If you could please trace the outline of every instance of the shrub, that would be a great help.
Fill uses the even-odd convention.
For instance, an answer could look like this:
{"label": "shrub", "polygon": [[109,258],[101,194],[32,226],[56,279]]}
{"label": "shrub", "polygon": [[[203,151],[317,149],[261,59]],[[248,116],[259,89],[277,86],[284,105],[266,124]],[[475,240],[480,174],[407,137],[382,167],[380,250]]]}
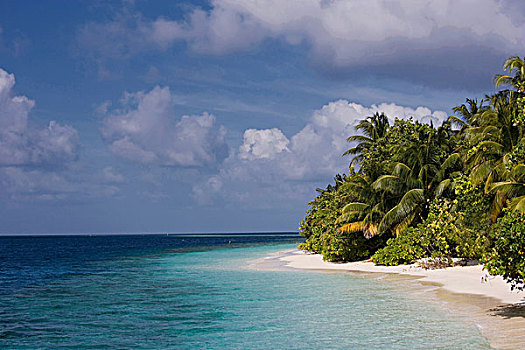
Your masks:
{"label": "shrub", "polygon": [[367,241],[360,232],[349,234],[341,234],[329,231],[323,233],[320,228],[314,228],[312,233],[306,241],[299,245],[299,249],[306,250],[310,252],[322,254],[325,261],[339,262],[356,261],[369,258],[371,254],[375,250],[372,243],[378,240]]}
{"label": "shrub", "polygon": [[323,255],[323,260],[328,261],[339,261],[341,262],[362,260],[370,257],[370,252],[368,248],[367,240],[363,237],[361,232],[350,234],[339,234],[337,233],[333,234],[327,233],[321,236],[321,243],[322,249],[320,253]]}
{"label": "shrub", "polygon": [[409,263],[425,256],[425,249],[421,246],[420,231],[416,228],[408,228],[397,237],[389,239],[386,246],[375,253],[372,257],[373,262],[377,264],[391,266]]}
{"label": "shrub", "polygon": [[499,218],[496,224],[493,228],[493,232],[495,239],[494,246],[491,252],[486,257],[486,262],[485,269],[492,275],[501,275],[507,282],[511,284],[511,289],[517,289],[521,290],[525,289],[525,215],[516,212],[512,212],[505,210],[503,216]]}
{"label": "shrub", "polygon": [[387,265],[396,265],[408,263],[421,258],[445,259],[450,261],[452,257],[480,258],[489,245],[489,241],[487,237],[473,230],[462,227],[463,213],[452,210],[457,203],[444,200],[435,200],[431,205],[427,219],[415,228],[408,228],[396,237],[387,241],[387,246],[376,252],[372,258],[376,264]]}
{"label": "shrub", "polygon": [[320,253],[322,246],[321,247],[322,242],[320,240],[323,233],[323,230],[319,227],[314,227],[309,230],[309,235],[305,241],[305,242],[300,244],[297,248],[304,250],[314,253]]}

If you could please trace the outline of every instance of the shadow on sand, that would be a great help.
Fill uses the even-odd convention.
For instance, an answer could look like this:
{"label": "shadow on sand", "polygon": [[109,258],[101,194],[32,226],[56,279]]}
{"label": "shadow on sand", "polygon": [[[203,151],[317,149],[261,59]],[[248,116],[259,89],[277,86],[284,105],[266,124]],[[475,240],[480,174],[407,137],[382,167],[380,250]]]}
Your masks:
{"label": "shadow on sand", "polygon": [[498,316],[502,317],[506,319],[517,318],[525,318],[525,302],[513,305],[506,305],[498,306],[489,310],[492,316]]}

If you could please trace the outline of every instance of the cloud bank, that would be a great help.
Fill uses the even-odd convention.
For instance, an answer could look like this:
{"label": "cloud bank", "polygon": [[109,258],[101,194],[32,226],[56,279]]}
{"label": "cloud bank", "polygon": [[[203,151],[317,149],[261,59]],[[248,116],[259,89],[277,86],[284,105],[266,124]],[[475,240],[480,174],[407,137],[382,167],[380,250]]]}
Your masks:
{"label": "cloud bank", "polygon": [[[77,170],[80,144],[77,130],[70,126],[61,124],[52,120],[45,126],[39,126],[30,120],[29,115],[36,102],[25,96],[16,95],[14,91],[15,77],[0,68],[0,198],[5,199],[10,203],[18,201],[44,201],[69,199],[74,201],[81,197],[92,197],[112,195],[119,191],[115,186],[99,184],[90,179],[90,174],[82,172],[82,168]],[[111,174],[116,181],[117,174]]]}
{"label": "cloud bank", "polygon": [[[481,39],[488,36],[517,47],[525,42],[523,24],[513,20],[502,2],[493,0],[477,1],[437,0],[423,1],[388,1],[382,0],[360,1],[326,1],[318,0],[284,1],[274,0],[258,1],[214,0],[210,11],[196,9],[189,13],[184,21],[171,21],[162,17],[149,24],[148,32],[156,45],[165,46],[174,40],[185,39],[193,50],[209,53],[220,54],[243,50],[267,38],[280,38],[293,45],[305,42],[309,44],[314,54],[329,59],[336,65],[344,65],[370,59],[370,50],[362,50],[366,47],[386,56],[390,53],[380,49],[395,49],[384,45],[390,40],[419,40],[430,37],[437,32],[451,29],[466,33],[472,38]],[[429,43],[429,45],[438,45],[441,43]]]}
{"label": "cloud bank", "polygon": [[28,116],[35,102],[24,96],[14,96],[13,88],[15,84],[15,76],[0,69],[0,166],[58,166],[76,159],[79,142],[78,133],[73,127],[61,125],[55,121],[50,121],[46,127],[40,128],[29,123]]}
{"label": "cloud bank", "polygon": [[432,122],[438,125],[448,117],[444,111],[432,111],[425,107],[412,108],[397,105],[393,103],[384,103],[368,107],[345,100],[339,100],[330,103],[313,112],[307,124],[297,133],[288,137],[279,129],[249,129],[244,132],[242,144],[224,163],[219,173],[204,180],[193,187],[193,194],[196,200],[202,203],[211,203],[218,198],[231,202],[252,206],[266,206],[271,207],[271,203],[295,203],[299,201],[306,202],[313,194],[313,189],[329,182],[335,174],[347,172],[349,159],[341,156],[350,145],[345,140],[351,135],[355,134],[355,126],[360,120],[377,112],[385,112],[393,122],[394,117],[406,119],[410,117],[426,123]]}
{"label": "cloud bank", "polygon": [[169,87],[157,87],[148,92],[126,93],[120,102],[120,107],[106,112],[105,116],[102,122],[101,133],[111,152],[120,157],[139,163],[166,166],[192,167],[213,166],[228,156],[228,150],[225,140],[226,130],[224,126],[215,127],[215,117],[207,113],[200,115],[185,115],[178,119],[174,115],[174,97],[171,93]]}
{"label": "cloud bank", "polygon": [[[466,83],[473,85],[487,81],[486,71],[499,67],[506,56],[520,52],[525,43],[525,12],[515,10],[521,6],[515,2],[492,0],[430,0],[426,1],[410,0],[399,1],[381,0],[358,1],[336,0],[329,1],[319,0],[281,1],[277,0],[213,0],[209,10],[197,8],[187,12],[183,20],[174,20],[164,17],[149,19],[127,8],[116,14],[109,22],[91,22],[81,27],[77,35],[79,46],[94,57],[124,57],[153,50],[163,51],[182,41],[194,52],[207,55],[223,55],[251,51],[268,40],[277,40],[292,46],[304,46],[315,66],[321,71],[334,77],[343,77],[364,75],[363,69],[368,68],[367,74],[437,84],[445,79],[447,84],[454,81],[460,72]],[[431,80],[440,77],[438,81]]]}

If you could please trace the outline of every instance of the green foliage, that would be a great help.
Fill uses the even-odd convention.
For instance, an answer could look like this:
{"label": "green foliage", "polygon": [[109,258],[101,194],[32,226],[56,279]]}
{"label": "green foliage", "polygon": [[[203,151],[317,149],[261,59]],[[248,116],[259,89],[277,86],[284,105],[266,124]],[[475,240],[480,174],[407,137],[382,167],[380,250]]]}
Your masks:
{"label": "green foliage", "polygon": [[468,176],[464,175],[454,178],[455,205],[454,209],[458,216],[459,225],[463,228],[483,233],[488,233],[491,223],[489,216],[489,213],[492,201],[492,195],[488,195],[484,193],[483,185],[474,186]]}
{"label": "green foliage", "polygon": [[510,171],[515,166],[519,164],[525,164],[525,143],[522,138],[518,144],[513,147],[512,151],[508,155],[508,159],[505,165],[507,170]]}
{"label": "green foliage", "polygon": [[525,125],[525,82],[519,82],[516,87],[519,94],[519,96],[517,99],[518,109],[518,113],[514,119],[514,124],[515,126],[520,125]]}
{"label": "green foliage", "polygon": [[352,186],[347,186],[353,177],[350,176],[336,176],[336,182],[335,186],[329,185],[326,190],[318,190],[319,195],[314,200],[309,203],[310,207],[306,216],[300,224],[300,234],[307,238],[298,248],[312,252],[322,254],[324,259],[328,261],[354,261],[369,258],[372,253],[377,249],[376,245],[378,240],[366,240],[360,232],[349,233],[343,234],[338,232],[336,221],[341,214],[346,202],[356,198]]}
{"label": "green foliage", "polygon": [[[323,233],[322,229],[319,227],[314,227],[309,230],[307,239],[297,247],[300,249],[305,250],[314,253],[321,253],[323,247],[322,244],[321,237]],[[303,234],[304,236],[304,233],[302,230]]]}
{"label": "green foliage", "polygon": [[343,234],[331,231],[324,232],[319,228],[314,228],[311,235],[306,239],[304,243],[300,244],[298,248],[311,252],[322,254],[325,261],[339,262],[356,261],[366,259],[377,249],[377,244],[382,245],[381,238],[370,240],[365,239],[362,234],[358,232]]}
{"label": "green foliage", "polygon": [[431,204],[427,219],[416,227],[410,227],[394,238],[388,240],[386,247],[377,251],[372,258],[375,263],[385,265],[395,265],[408,263],[421,258],[446,259],[450,261],[452,257],[471,258],[480,258],[488,248],[489,241],[485,236],[463,226],[464,213],[454,211],[458,201],[436,200]]}
{"label": "green foliage", "polygon": [[342,185],[345,181],[345,177],[338,174],[335,178],[335,185],[328,185],[326,189],[316,189],[319,194],[313,201],[307,203],[310,207],[306,213],[306,217],[301,222],[299,227],[301,236],[302,235],[308,239],[311,235],[319,235],[319,228],[322,232],[333,231],[335,230],[335,222],[341,213],[341,209],[345,205],[345,201],[349,199],[350,195],[343,190]]}
{"label": "green foliage", "polygon": [[506,210],[504,216],[498,219],[497,223],[493,228],[493,233],[495,237],[495,241],[493,249],[487,256],[486,270],[492,275],[500,275],[510,284],[512,289],[525,290],[525,215],[514,211]]}
{"label": "green foliage", "polygon": [[356,261],[366,259],[370,257],[370,251],[371,245],[360,233],[342,234],[338,234],[326,233],[321,236],[320,243],[322,247],[320,252],[323,256],[323,260],[330,261]]}
{"label": "green foliage", "polygon": [[502,275],[516,287],[523,284],[525,225],[523,217],[525,210],[525,61],[516,55],[505,61],[504,69],[508,75],[500,74],[495,76],[495,85],[507,87],[479,101],[467,98],[465,104],[453,108],[455,115],[439,126],[425,124],[411,119],[395,119],[392,125],[386,115],[377,113],[359,122],[356,129],[361,134],[348,137],[351,147],[345,154],[354,156],[350,163],[350,174],[336,177],[336,185],[330,185],[312,201],[300,228],[306,240],[300,248],[323,254],[325,261],[347,261],[364,259],[373,254],[372,260],[379,264],[392,265],[407,263],[420,258],[437,258],[447,262],[454,257],[481,259],[488,256],[488,271]]}
{"label": "green foliage", "polygon": [[373,262],[377,264],[391,266],[409,263],[425,256],[425,249],[421,246],[420,231],[414,228],[409,228],[397,237],[389,239],[386,246],[375,253],[372,257]]}
{"label": "green foliage", "polygon": [[409,263],[414,260],[427,257],[436,258],[452,258],[454,250],[451,246],[452,242],[458,241],[459,230],[455,224],[453,216],[449,212],[450,208],[450,204],[435,203],[432,208],[427,219],[416,227],[411,227],[402,232],[395,238],[389,240],[386,247],[376,253],[372,258],[375,263],[386,265],[396,265],[405,263]]}

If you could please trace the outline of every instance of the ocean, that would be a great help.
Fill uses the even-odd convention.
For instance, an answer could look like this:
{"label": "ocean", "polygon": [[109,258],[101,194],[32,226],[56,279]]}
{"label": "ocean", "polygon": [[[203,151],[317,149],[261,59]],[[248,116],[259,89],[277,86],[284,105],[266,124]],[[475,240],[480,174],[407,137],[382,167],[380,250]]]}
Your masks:
{"label": "ocean", "polygon": [[489,344],[472,322],[422,298],[415,298],[406,289],[406,284],[356,274],[287,270],[258,270],[249,267],[251,261],[279,251],[296,247],[302,238],[295,234],[225,234],[221,235],[126,235],[104,236],[40,236],[0,237],[0,349],[490,349]]}

